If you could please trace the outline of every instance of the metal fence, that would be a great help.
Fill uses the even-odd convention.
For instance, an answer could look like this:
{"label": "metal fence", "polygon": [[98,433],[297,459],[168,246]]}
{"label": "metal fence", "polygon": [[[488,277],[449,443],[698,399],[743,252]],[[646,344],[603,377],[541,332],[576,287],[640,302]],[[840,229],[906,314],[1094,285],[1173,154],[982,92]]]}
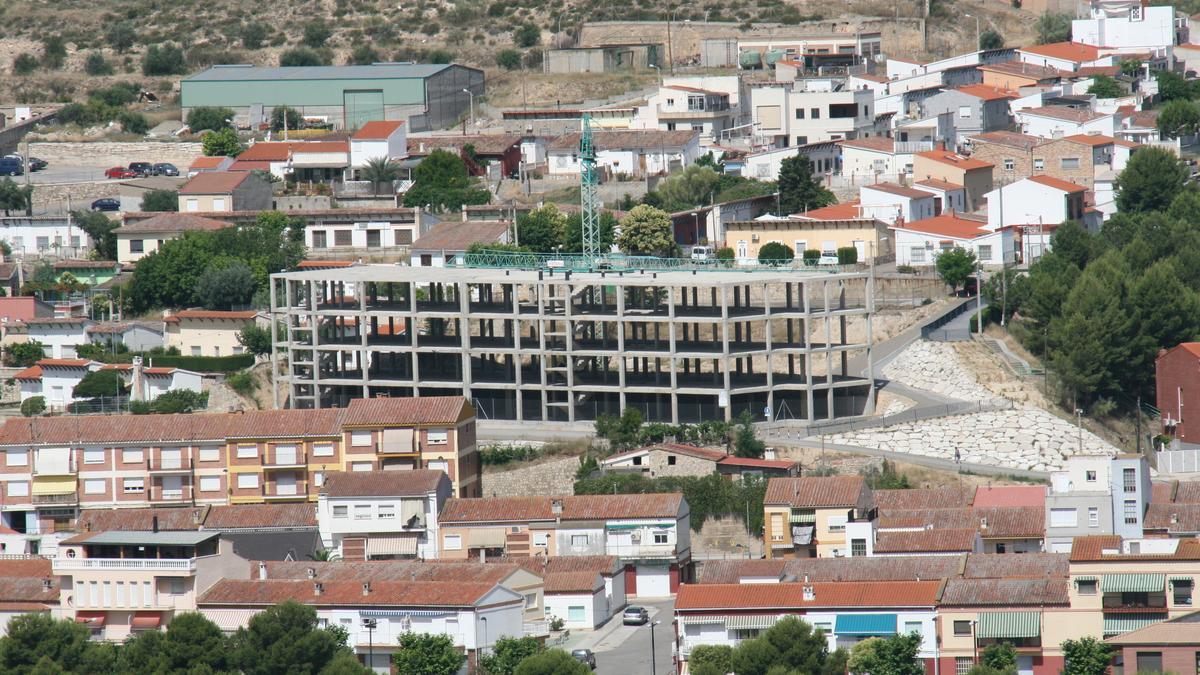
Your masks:
{"label": "metal fence", "polygon": [[757,425],[764,432],[780,435],[792,435],[798,438],[851,432],[866,429],[884,427],[923,420],[985,412],[1008,410],[1013,408],[1014,404],[1011,400],[998,398],[988,401],[961,402],[921,406],[915,407],[892,415],[848,418],[807,423],[801,420],[764,423]]}
{"label": "metal fence", "polygon": [[971,331],[969,325],[951,328],[945,328],[948,324],[961,315],[970,311],[975,306],[970,299],[965,299],[960,305],[927,324],[921,327],[921,338],[933,341],[966,341],[971,339]]}
{"label": "metal fence", "polygon": [[616,254],[593,257],[580,254],[565,254],[499,251],[486,251],[478,253],[468,253],[460,259],[447,262],[445,267],[514,269],[587,272],[616,271],[639,272],[690,271],[694,270],[707,271],[751,272],[772,271],[796,271],[834,273],[853,270],[856,266],[818,265],[816,261],[799,258],[788,260],[697,260],[689,258],[670,258],[651,256],[629,256]]}

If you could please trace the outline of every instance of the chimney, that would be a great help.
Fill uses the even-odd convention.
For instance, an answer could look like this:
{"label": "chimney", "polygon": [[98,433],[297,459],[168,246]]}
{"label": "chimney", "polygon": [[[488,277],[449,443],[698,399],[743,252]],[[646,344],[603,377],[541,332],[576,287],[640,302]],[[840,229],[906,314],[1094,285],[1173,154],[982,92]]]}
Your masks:
{"label": "chimney", "polygon": [[1172,524],[1177,524],[1178,522],[1178,514],[1176,513],[1171,513],[1169,517],[1169,522]]}
{"label": "chimney", "polygon": [[482,563],[486,563],[486,549],[481,548],[479,554],[479,561],[482,565]]}
{"label": "chimney", "polygon": [[42,588],[44,592],[48,592],[52,590],[53,584],[52,580],[48,578],[42,580]]}
{"label": "chimney", "polygon": [[551,510],[553,514],[557,515],[561,515],[563,511],[563,500],[560,498],[553,498],[551,501]]}
{"label": "chimney", "polygon": [[318,596],[322,595],[323,591],[323,582],[314,582],[314,596]]}
{"label": "chimney", "polygon": [[155,514],[152,518],[152,532],[158,533],[159,529],[158,517]]}
{"label": "chimney", "polygon": [[307,570],[307,576],[310,580],[316,578],[316,569],[310,566]]}
{"label": "chimney", "polygon": [[199,525],[201,521],[200,520],[200,509],[196,509],[192,511],[192,521],[193,525]]}
{"label": "chimney", "polygon": [[985,531],[988,527],[988,522],[987,517],[981,517],[980,520],[980,525],[981,529],[985,529]]}
{"label": "chimney", "polygon": [[803,587],[803,601],[815,601],[815,592],[813,587],[807,585]]}
{"label": "chimney", "polygon": [[371,585],[369,581],[362,583],[362,592],[363,596],[369,595],[371,590]]}
{"label": "chimney", "polygon": [[268,572],[264,562],[258,562],[258,576],[259,580],[268,580]]}

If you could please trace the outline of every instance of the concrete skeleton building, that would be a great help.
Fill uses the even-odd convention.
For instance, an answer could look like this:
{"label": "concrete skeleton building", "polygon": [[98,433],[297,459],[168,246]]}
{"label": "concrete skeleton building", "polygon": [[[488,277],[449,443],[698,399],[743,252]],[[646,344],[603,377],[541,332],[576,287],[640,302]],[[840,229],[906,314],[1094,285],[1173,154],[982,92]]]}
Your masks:
{"label": "concrete skeleton building", "polygon": [[273,365],[291,408],[343,406],[356,397],[462,395],[475,403],[483,419],[558,422],[586,421],[635,406],[651,421],[678,423],[735,418],[746,410],[759,419],[823,419],[864,413],[873,401],[872,381],[849,368],[851,355],[862,354],[870,364],[872,294],[865,273],[796,272],[640,272],[574,273],[524,270],[359,266],[273,274]]}

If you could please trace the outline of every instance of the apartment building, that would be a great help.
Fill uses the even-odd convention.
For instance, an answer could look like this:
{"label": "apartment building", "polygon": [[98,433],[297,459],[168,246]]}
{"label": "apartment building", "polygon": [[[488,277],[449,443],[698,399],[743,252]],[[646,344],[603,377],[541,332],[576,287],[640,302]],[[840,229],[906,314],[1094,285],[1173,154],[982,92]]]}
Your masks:
{"label": "apartment building", "polygon": [[61,582],[60,608],[63,616],[88,625],[94,638],[120,642],[137,631],[156,630],[167,625],[176,613],[196,610],[198,596],[220,580],[248,579],[251,562],[233,553],[231,542],[224,541],[217,532],[181,531],[106,531],[80,534],[61,543],[58,557],[53,560],[52,569]]}
{"label": "apartment building", "polygon": [[1136,455],[1100,456],[1076,455],[1068,458],[1062,471],[1053,472],[1046,500],[1046,550],[1058,552],[1069,552],[1075,537],[1095,535],[1114,535],[1127,538],[1142,537],[1144,520],[1152,495],[1148,463],[1145,458]]}
{"label": "apartment building", "polygon": [[935,179],[963,186],[966,191],[966,208],[972,211],[981,208],[984,202],[984,195],[992,189],[992,166],[986,162],[939,149],[917,153],[914,158],[913,175],[916,181]]}
{"label": "apartment building", "polygon": [[729,92],[681,83],[672,83],[661,86],[658,92],[647,97],[647,105],[638,109],[638,123],[665,131],[688,130],[698,132],[707,141],[714,143],[720,142],[732,128],[738,125],[741,113],[735,97]]}
{"label": "apartment building", "polygon": [[814,78],[786,82],[755,83],[750,94],[756,133],[760,136],[762,144],[784,147],[834,140],[858,138],[875,135],[874,98],[870,90],[848,88],[845,81],[826,78]]}
{"label": "apartment building", "polygon": [[317,505],[317,510],[323,546],[347,561],[382,560],[417,557],[427,559],[438,558],[438,515],[442,506],[451,495],[451,483],[444,470],[414,469],[400,472],[354,472],[330,474],[321,489]]}
{"label": "apartment building", "polygon": [[764,551],[766,558],[837,557],[867,556],[869,544],[874,544],[873,519],[875,515],[873,496],[865,481],[857,476],[771,478],[764,499]]}
{"label": "apartment building", "polygon": [[183,355],[220,357],[245,353],[245,349],[238,337],[244,328],[257,323],[259,315],[255,310],[231,311],[189,309],[166,314],[164,318],[167,347],[175,347]]}
{"label": "apartment building", "polygon": [[1077,614],[1073,613],[1068,591],[1069,583],[1066,578],[1016,578],[1006,575],[1000,578],[950,578],[938,602],[938,631],[941,641],[938,658],[941,672],[962,673],[978,663],[983,650],[996,643],[1010,643],[1017,649],[1017,672],[1033,675],[1055,675],[1061,672],[1063,664],[1061,645],[1065,639],[1077,639],[1088,634],[1079,627]]}
{"label": "apartment building", "polygon": [[1130,154],[1130,148],[1120,145],[1112,136],[1098,135],[1073,135],[1055,139],[1050,139],[1007,131],[996,131],[971,137],[972,157],[994,165],[993,179],[996,184],[1004,184],[1035,176],[1046,176],[1088,187],[1093,187],[1097,175],[1122,169]]}
{"label": "apartment building", "polygon": [[500,556],[616,556],[625,568],[626,594],[644,597],[665,597],[674,594],[680,583],[692,579],[689,508],[682,494],[633,494],[548,497],[501,497],[448,500],[439,517],[441,535],[440,556],[445,559],[470,559]]}
{"label": "apartment building", "polygon": [[926,99],[919,105],[922,116],[932,116],[949,113],[954,127],[954,142],[979,133],[1005,129],[1011,125],[1012,119],[1008,103],[1018,97],[1012,92],[992,86],[980,84],[974,84],[945,90]]}

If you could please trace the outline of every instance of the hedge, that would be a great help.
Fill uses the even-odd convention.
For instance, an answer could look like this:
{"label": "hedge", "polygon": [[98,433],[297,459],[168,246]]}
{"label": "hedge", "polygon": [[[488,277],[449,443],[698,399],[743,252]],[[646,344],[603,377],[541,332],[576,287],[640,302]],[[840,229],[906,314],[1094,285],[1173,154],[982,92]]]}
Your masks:
{"label": "hedge", "polygon": [[255,364],[255,356],[250,353],[217,357],[161,354],[152,355],[127,352],[128,353],[107,354],[103,361],[107,363],[131,363],[134,356],[142,356],[144,365],[156,367],[171,367],[200,372],[229,373],[248,368]]}

